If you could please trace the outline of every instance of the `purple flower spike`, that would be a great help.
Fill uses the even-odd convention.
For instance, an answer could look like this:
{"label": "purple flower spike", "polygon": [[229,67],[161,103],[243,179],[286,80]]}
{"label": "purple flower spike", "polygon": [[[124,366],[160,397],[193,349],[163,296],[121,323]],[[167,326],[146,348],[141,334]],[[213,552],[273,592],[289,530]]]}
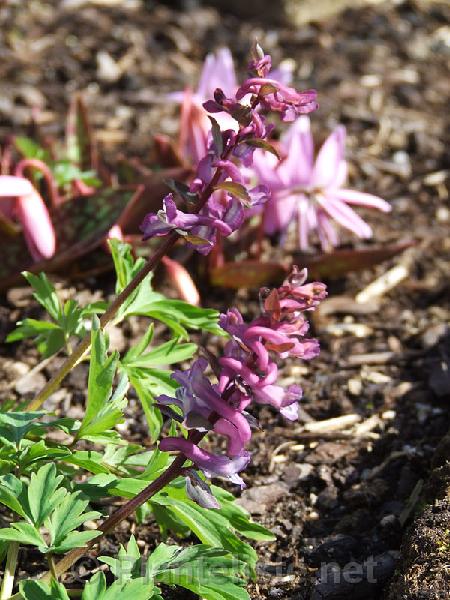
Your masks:
{"label": "purple flower spike", "polygon": [[240,100],[249,94],[260,97],[261,105],[268,110],[281,113],[281,118],[285,121],[294,121],[299,115],[310,113],[318,108],[317,99],[317,92],[314,90],[298,91],[274,79],[266,77],[249,78],[238,90],[236,94],[236,99]]}
{"label": "purple flower spike", "polygon": [[[160,450],[177,451],[183,454],[208,476],[221,476],[241,485],[242,481],[237,473],[244,469],[249,460],[249,454],[244,450],[251,438],[251,427],[256,425],[255,419],[245,411],[251,402],[270,405],[279,411],[282,416],[291,421],[298,418],[298,403],[303,395],[300,385],[291,385],[285,388],[277,384],[278,367],[273,358],[291,356],[307,360],[317,355],[320,349],[317,340],[303,337],[309,328],[302,312],[314,309],[326,294],[325,286],[319,283],[306,284],[307,272],[294,267],[291,274],[280,288],[271,291],[264,289],[260,292],[262,314],[247,325],[238,309],[233,308],[220,316],[220,325],[232,338],[226,345],[223,355],[218,360],[208,354],[212,369],[218,382],[214,384],[204,375],[209,361],[200,357],[188,371],[175,371],[172,377],[180,384],[175,398],[160,396],[156,403],[165,407],[173,405],[180,409],[184,417],[176,416],[188,428],[203,432],[212,431],[227,438],[227,456],[218,456],[200,448],[189,439],[167,438],[160,442]],[[194,490],[192,481],[188,484],[190,496],[198,501],[211,502],[207,490],[201,487]]]}

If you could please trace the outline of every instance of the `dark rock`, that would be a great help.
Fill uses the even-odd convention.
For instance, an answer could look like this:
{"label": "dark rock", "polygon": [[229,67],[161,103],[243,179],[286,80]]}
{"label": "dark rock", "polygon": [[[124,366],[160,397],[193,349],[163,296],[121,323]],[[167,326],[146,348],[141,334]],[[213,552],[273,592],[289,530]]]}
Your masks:
{"label": "dark rock", "polygon": [[450,363],[448,359],[446,360],[437,360],[431,372],[429,379],[429,384],[434,392],[438,397],[442,397],[446,396],[450,394]]}
{"label": "dark rock", "polygon": [[425,349],[431,348],[437,344],[448,332],[448,327],[446,323],[439,323],[426,329],[422,336],[422,343]]}
{"label": "dark rock", "polygon": [[384,502],[381,508],[381,515],[387,515],[392,514],[398,517],[402,512],[404,508],[404,503],[394,500]]}
{"label": "dark rock", "polygon": [[399,478],[397,486],[397,495],[403,498],[409,496],[417,482],[418,478],[417,470],[413,471],[412,467],[407,464],[402,467]]}
{"label": "dark rock", "polygon": [[320,570],[319,580],[315,586],[311,596],[311,600],[355,600],[378,600],[380,587],[393,575],[397,560],[388,552],[387,552],[375,557],[368,557],[363,563],[349,562],[342,569],[335,563],[323,564]]}
{"label": "dark rock", "polygon": [[372,512],[368,510],[360,508],[352,513],[344,515],[344,517],[339,521],[335,527],[336,533],[344,533],[361,532],[366,531],[372,528],[374,524],[374,517]]}
{"label": "dark rock", "polygon": [[326,509],[330,509],[335,508],[338,504],[338,490],[336,486],[331,482],[326,488],[319,493],[316,504],[320,508]]}
{"label": "dark rock", "polygon": [[323,563],[330,562],[330,561],[335,562],[342,566],[351,560],[357,555],[360,542],[353,536],[341,534],[336,535],[331,537],[307,554],[305,558],[309,566],[318,567]]}
{"label": "dark rock", "polygon": [[351,489],[344,492],[343,497],[346,502],[353,506],[372,506],[380,503],[385,495],[389,487],[387,483],[384,479],[377,478],[369,482],[365,482],[354,485]]}
{"label": "dark rock", "polygon": [[353,449],[351,445],[347,443],[326,442],[322,442],[311,452],[308,455],[305,460],[308,464],[332,464],[350,453]]}
{"label": "dark rock", "polygon": [[392,514],[388,514],[383,517],[380,522],[380,527],[381,529],[380,536],[383,541],[391,547],[398,544],[401,537],[402,531],[402,527],[399,519],[396,515]]}

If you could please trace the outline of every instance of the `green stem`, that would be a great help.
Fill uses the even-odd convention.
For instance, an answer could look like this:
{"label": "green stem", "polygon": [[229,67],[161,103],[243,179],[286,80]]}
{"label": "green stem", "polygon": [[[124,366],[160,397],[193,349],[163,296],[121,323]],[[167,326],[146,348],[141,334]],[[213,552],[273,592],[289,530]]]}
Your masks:
{"label": "green stem", "polygon": [[55,567],[55,563],[53,555],[50,553],[48,554],[47,555],[47,560],[52,578],[56,580],[57,582],[58,578]]}
{"label": "green stem", "polygon": [[18,554],[19,550],[19,542],[10,542],[8,546],[7,556],[4,577],[1,590],[0,600],[5,600],[10,597],[14,586],[15,570],[16,572]]}

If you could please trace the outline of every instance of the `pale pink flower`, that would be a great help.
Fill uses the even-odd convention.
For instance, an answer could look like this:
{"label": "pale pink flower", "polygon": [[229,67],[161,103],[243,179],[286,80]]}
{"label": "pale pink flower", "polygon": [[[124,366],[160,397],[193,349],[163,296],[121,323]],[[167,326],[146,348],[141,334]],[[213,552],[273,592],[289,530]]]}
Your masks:
{"label": "pale pink flower", "polygon": [[373,208],[386,212],[391,210],[390,205],[384,200],[376,196],[343,187],[347,174],[347,164],[345,158],[345,127],[339,126],[330,134],[314,159],[314,145],[308,116],[301,116],[280,139],[280,149],[284,159],[280,162],[271,153],[260,151],[255,152],[253,167],[258,179],[271,190],[271,197],[265,207],[264,214],[264,228],[266,233],[286,232],[291,223],[296,223],[300,249],[308,250],[310,234],[315,231],[324,250],[329,250],[340,243],[335,225],[339,225],[352,232],[360,238],[371,238],[373,229],[350,207],[354,205],[369,208]]}
{"label": "pale pink flower", "polygon": [[[181,103],[181,112],[179,142],[179,146],[183,157],[187,157],[195,164],[205,155],[208,144],[208,136],[211,124],[206,112],[202,105],[206,100],[212,97],[216,88],[222,88],[227,95],[233,95],[236,91],[238,86],[231,52],[227,47],[219,50],[214,54],[208,54],[205,59],[198,85],[195,91],[188,87],[183,91],[169,94],[167,98]],[[236,129],[238,123],[224,112],[217,119],[222,129]]]}
{"label": "pale pink flower", "polygon": [[29,180],[23,177],[4,175],[0,175],[0,211],[8,218],[14,219],[20,222],[29,251],[35,261],[51,258],[55,252],[56,242],[55,234],[45,202]]}

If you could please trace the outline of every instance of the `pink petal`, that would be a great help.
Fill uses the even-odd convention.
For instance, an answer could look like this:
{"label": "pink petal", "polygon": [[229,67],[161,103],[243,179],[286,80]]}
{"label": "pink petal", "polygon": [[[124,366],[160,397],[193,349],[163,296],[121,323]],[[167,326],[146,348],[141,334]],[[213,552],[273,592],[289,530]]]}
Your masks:
{"label": "pink petal", "polygon": [[338,236],[335,228],[332,222],[328,216],[322,209],[317,212],[317,230],[319,238],[322,248],[325,252],[330,251],[334,247],[338,246],[339,242]]}
{"label": "pink petal", "polygon": [[54,255],[56,246],[56,238],[55,233],[46,205],[38,192],[33,187],[31,193],[19,197],[15,209],[16,216],[21,223],[23,228],[25,238],[30,252],[34,260],[37,261],[50,258]]}
{"label": "pink petal", "polygon": [[313,165],[313,140],[310,132],[309,119],[300,117],[291,127],[293,130],[288,137],[288,143],[283,142],[284,149],[286,157],[280,164],[278,171],[281,179],[286,186],[303,185],[310,184]]}
{"label": "pink petal", "polygon": [[384,212],[391,212],[391,205],[379,197],[370,194],[348,189],[340,189],[333,192],[333,195],[345,203],[378,209]]}
{"label": "pink petal", "polygon": [[227,96],[231,96],[236,90],[238,86],[231,51],[227,48],[221,48],[216,55],[216,77],[218,78],[219,82],[217,87],[221,87],[224,92]]}
{"label": "pink petal", "polygon": [[283,199],[279,198],[274,194],[265,206],[264,215],[264,229],[266,233],[270,235],[276,232],[285,230],[289,225],[294,213],[297,201],[294,196],[289,196]]}
{"label": "pink petal", "polygon": [[281,189],[284,187],[279,177],[277,169],[278,161],[277,157],[270,153],[259,149],[256,149],[253,156],[253,161],[252,170],[256,173],[259,183],[266,185],[273,191]]}
{"label": "pink petal", "polygon": [[165,97],[169,100],[178,103],[182,103],[185,96],[185,91],[178,91],[176,92],[172,92],[166,95]]}
{"label": "pink petal", "polygon": [[21,177],[6,175],[0,175],[0,197],[13,197],[26,195],[32,193],[34,189],[31,183],[28,179]]}
{"label": "pink petal", "polygon": [[200,77],[199,82],[197,89],[196,94],[199,100],[205,100],[209,99],[210,93],[211,84],[210,83],[214,75],[214,71],[215,59],[213,54],[208,54],[205,59]]}
{"label": "pink petal", "polygon": [[322,187],[336,187],[341,163],[344,159],[346,131],[344,126],[338,126],[329,136],[321,147],[316,159],[312,176],[312,182],[313,186]]}
{"label": "pink petal", "polygon": [[309,235],[311,230],[309,224],[308,217],[309,203],[307,199],[303,195],[299,200],[297,219],[298,217],[298,230],[299,246],[302,251],[307,251],[309,248]]}
{"label": "pink petal", "polygon": [[178,262],[166,256],[163,256],[162,261],[168,273],[169,277],[180,297],[187,302],[195,306],[200,306],[200,296],[197,288],[191,276],[185,267]]}
{"label": "pink petal", "polygon": [[347,162],[343,159],[339,164],[337,172],[335,184],[335,188],[338,189],[345,184],[346,180],[347,180],[348,168]]}
{"label": "pink petal", "polygon": [[297,166],[301,169],[303,173],[308,173],[307,179],[310,179],[313,166],[314,150],[314,144],[310,126],[310,119],[305,114],[296,120],[281,137],[281,144],[288,157],[292,154],[294,150],[299,151]]}
{"label": "pink petal", "polygon": [[[124,241],[123,234],[122,230],[120,226],[116,224],[110,229],[107,235],[108,240],[109,239],[116,239],[122,241]],[[106,245],[107,246],[109,247],[110,246]]]}
{"label": "pink petal", "polygon": [[293,71],[293,66],[290,61],[283,61],[278,67],[270,71],[270,77],[275,80],[285,85],[289,85],[292,81]]}
{"label": "pink petal", "polygon": [[364,238],[368,238],[372,236],[372,231],[369,225],[347,205],[343,202],[334,197],[317,194],[316,199],[317,201],[328,215],[342,226],[348,229],[354,233],[359,237]]}
{"label": "pink petal", "polygon": [[212,97],[214,92],[217,87],[221,88],[228,97],[236,91],[237,84],[231,51],[227,48],[222,48],[215,54],[208,54],[205,59],[196,94],[197,99],[202,102]]}

